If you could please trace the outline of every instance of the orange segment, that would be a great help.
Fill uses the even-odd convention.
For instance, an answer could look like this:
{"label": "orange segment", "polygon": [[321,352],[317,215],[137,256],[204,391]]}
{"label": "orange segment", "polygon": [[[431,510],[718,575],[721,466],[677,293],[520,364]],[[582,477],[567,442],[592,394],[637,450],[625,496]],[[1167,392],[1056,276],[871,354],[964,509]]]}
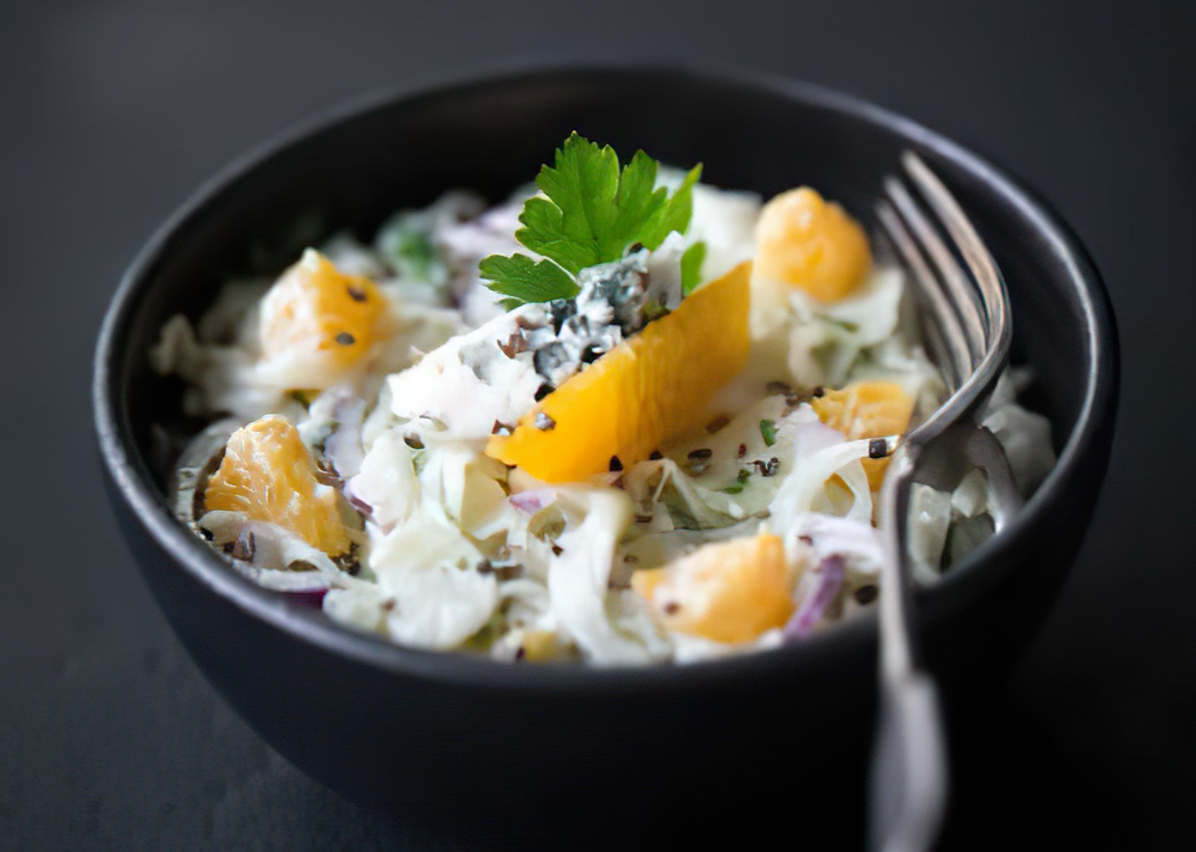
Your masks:
{"label": "orange segment", "polygon": [[684,300],[676,311],[654,322],[595,361],[589,368],[571,377],[523,418],[510,436],[492,436],[486,450],[487,454],[547,482],[579,481],[608,470],[613,456],[626,466],[645,458],[656,448],[702,424],[708,398],[742,368],[749,350],[748,318],[750,263],[741,264],[721,279],[706,284]]}
{"label": "orange segment", "polygon": [[315,466],[295,427],[281,416],[268,415],[239,429],[230,437],[219,469],[208,481],[204,495],[205,509],[242,512],[252,519],[276,524],[289,530],[311,545],[332,557],[350,550],[350,542],[339,513],[337,492],[332,488],[318,483],[315,477]]}
{"label": "orange segment", "polygon": [[[842,433],[851,440],[901,434],[908,428],[914,407],[914,401],[899,384],[887,381],[863,381],[851,384],[840,390],[827,390],[822,397],[812,399],[811,404],[822,421]],[[889,459],[866,459],[862,461],[872,490],[879,488]]]}
{"label": "orange segment", "polygon": [[356,365],[385,333],[387,315],[385,298],[377,286],[366,277],[343,275],[325,256],[309,248],[299,261],[288,269],[267,293],[262,302],[261,341],[263,354],[267,360],[288,360],[315,367],[318,385],[326,385],[330,380],[318,381],[323,377],[332,377]]}
{"label": "orange segment", "polygon": [[757,225],[756,271],[760,276],[785,282],[804,291],[821,302],[832,302],[844,298],[863,282],[871,266],[871,255],[867,237],[861,226],[837,204],[826,202],[814,189],[803,187],[777,195],[764,207]]}
{"label": "orange segment", "polygon": [[669,629],[726,643],[749,642],[768,629],[783,626],[796,608],[792,596],[799,572],[788,564],[781,538],[771,534],[761,534],[754,537],[708,544],[664,567],[638,571],[632,575],[632,588],[649,602],[654,612]]}

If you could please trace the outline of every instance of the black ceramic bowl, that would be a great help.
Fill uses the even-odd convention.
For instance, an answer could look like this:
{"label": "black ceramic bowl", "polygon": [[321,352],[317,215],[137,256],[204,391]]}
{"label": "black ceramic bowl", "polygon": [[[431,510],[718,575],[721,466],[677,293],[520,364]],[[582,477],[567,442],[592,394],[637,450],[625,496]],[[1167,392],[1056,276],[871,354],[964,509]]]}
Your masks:
{"label": "black ceramic bowl", "polygon": [[505,830],[585,819],[587,838],[600,827],[655,826],[667,831],[738,804],[762,811],[770,793],[792,798],[843,777],[862,778],[871,731],[876,623],[861,618],[799,645],[729,660],[682,667],[599,669],[570,665],[531,667],[404,648],[339,628],[317,610],[257,587],[231,571],[170,515],[150,424],[177,419],[179,388],[152,375],[145,355],[169,314],[201,311],[225,276],[256,268],[275,272],[294,259],[296,222],[318,222],[309,238],[347,224],[366,236],[395,207],[424,205],[449,186],[475,187],[497,199],[528,178],[573,128],[626,152],[641,147],[668,163],[704,162],[706,181],[770,194],[806,182],[866,216],[879,185],[906,147],[918,152],[955,192],[1004,270],[1013,301],[1015,360],[1033,365],[1040,381],[1036,405],[1051,418],[1060,461],[1017,520],[917,600],[919,628],[929,664],[950,691],[967,688],[967,673],[991,678],[1011,661],[1043,619],[1083,534],[1103,476],[1110,447],[1117,382],[1116,340],[1106,294],[1086,253],[1055,215],[1006,173],[924,127],[858,100],[805,84],[654,68],[543,70],[378,100],[333,114],[234,164],[208,184],[156,233],[125,275],[102,326],[95,362],[94,403],[100,449],[116,512],[150,587],[186,647],[215,686],[281,754],[345,795],[402,815],[449,822],[460,829]]}

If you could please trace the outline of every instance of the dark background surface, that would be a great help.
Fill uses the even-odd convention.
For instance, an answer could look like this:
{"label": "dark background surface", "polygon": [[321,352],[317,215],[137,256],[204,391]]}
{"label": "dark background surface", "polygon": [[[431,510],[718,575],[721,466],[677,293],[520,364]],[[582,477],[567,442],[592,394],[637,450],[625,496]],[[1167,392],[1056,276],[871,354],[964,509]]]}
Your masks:
{"label": "dark background surface", "polygon": [[90,356],[100,316],[122,269],[153,228],[204,178],[241,151],[314,111],[370,89],[479,73],[532,61],[596,59],[708,62],[772,71],[831,84],[906,112],[996,158],[1041,191],[1075,227],[1106,277],[1122,332],[1123,385],[1117,443],[1090,537],[1047,624],[1015,675],[986,701],[951,718],[959,786],[946,847],[1179,848],[1196,795],[1196,577],[1189,532],[1193,465],[1191,358],[1196,301],[1193,266],[1196,75],[1189,4],[985,3],[737,2],[703,10],[691,3],[355,3],[240,4],[80,3],[0,10],[0,174],[3,191],[3,436],[7,487],[0,489],[0,525],[7,554],[0,608],[0,844],[14,848],[461,848],[460,842],[362,811],[302,775],[269,750],[217,697],[184,654],[149,598],[116,532],[98,475],[89,409]]}

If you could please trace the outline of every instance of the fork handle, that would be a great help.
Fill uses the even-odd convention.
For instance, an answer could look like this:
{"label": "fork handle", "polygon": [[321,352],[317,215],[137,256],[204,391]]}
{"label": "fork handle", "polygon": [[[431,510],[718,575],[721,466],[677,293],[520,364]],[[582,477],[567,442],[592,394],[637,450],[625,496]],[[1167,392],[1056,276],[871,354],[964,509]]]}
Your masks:
{"label": "fork handle", "polygon": [[914,670],[899,678],[887,678],[883,685],[871,776],[870,849],[874,852],[925,852],[934,841],[945,809],[947,774],[946,754],[938,692],[931,677]]}

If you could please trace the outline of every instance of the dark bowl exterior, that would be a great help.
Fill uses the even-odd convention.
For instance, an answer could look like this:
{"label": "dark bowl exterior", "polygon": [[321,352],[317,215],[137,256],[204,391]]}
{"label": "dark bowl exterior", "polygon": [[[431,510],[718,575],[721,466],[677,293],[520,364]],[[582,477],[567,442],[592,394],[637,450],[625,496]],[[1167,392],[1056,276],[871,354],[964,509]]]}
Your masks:
{"label": "dark bowl exterior", "polygon": [[[504,666],[484,660],[405,649],[339,629],[308,605],[259,589],[230,571],[169,515],[149,424],[176,417],[179,388],[150,375],[145,354],[163,321],[176,310],[200,311],[223,276],[256,266],[276,272],[306,238],[346,223],[366,235],[394,206],[424,204],[448,186],[474,186],[497,198],[532,174],[554,144],[573,128],[625,151],[641,146],[669,163],[704,162],[708,181],[769,193],[807,182],[863,213],[903,148],[918,151],[956,193],[1000,263],[1014,300],[1015,359],[1034,365],[1040,379],[1036,403],[1052,420],[1060,462],[1015,523],[917,600],[917,617],[928,664],[950,691],[964,692],[1010,666],[1047,613],[1086,528],[1109,457],[1118,373],[1116,335],[1103,286],[1084,250],[1050,210],[992,165],[918,125],[854,99],[803,84],[660,68],[585,68],[541,71],[376,101],[338,113],[234,165],[205,188],[159,231],[128,272],[105,320],[97,351],[94,393],[100,450],[114,508],[147,582],[181,639],[209,679],[274,747],[301,768],[355,800],[471,833],[545,830],[581,819],[617,833],[633,823],[673,832],[682,809],[691,828],[742,807],[758,812],[779,795],[774,776],[786,778],[784,793],[853,789],[861,808],[874,702],[875,622],[862,618],[798,646],[720,662],[645,670]],[[309,223],[309,234],[294,234],[301,218]]]}

